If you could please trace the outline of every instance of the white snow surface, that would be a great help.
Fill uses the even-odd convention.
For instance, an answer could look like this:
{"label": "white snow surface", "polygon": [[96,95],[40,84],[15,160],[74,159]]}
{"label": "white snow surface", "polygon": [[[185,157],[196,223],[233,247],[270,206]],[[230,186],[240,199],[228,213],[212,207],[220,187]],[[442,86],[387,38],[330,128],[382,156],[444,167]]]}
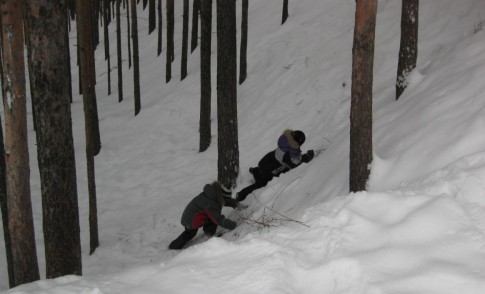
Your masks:
{"label": "white snow surface", "polygon": [[[399,100],[395,100],[395,85],[400,34],[401,0],[380,0],[378,4],[374,68],[373,141],[374,154],[368,192],[348,193],[349,124],[353,30],[355,11],[355,0],[314,0],[290,1],[288,21],[281,26],[281,0],[253,0],[249,5],[248,79],[237,88],[240,171],[236,193],[252,181],[247,168],[255,165],[264,154],[275,148],[278,136],[287,128],[303,130],[308,138],[302,149],[327,149],[311,162],[280,176],[247,198],[248,209],[240,211],[224,208],[223,214],[239,223],[238,228],[219,237],[204,239],[201,231],[188,247],[180,251],[167,250],[168,244],[184,230],[179,221],[184,207],[204,186],[217,178],[216,55],[215,21],[213,26],[212,107],[212,143],[207,151],[199,153],[200,65],[199,46],[189,57],[187,79],[180,81],[182,1],[176,1],[175,56],[172,82],[165,84],[165,34],[162,56],[156,57],[157,33],[148,34],[147,11],[138,6],[139,15],[141,90],[141,112],[134,117],[132,68],[128,69],[126,32],[123,38],[123,82],[125,99],[118,104],[116,67],[112,71],[112,94],[107,96],[107,73],[102,40],[96,52],[98,105],[102,145],[101,153],[95,157],[100,246],[93,255],[89,255],[88,206],[82,98],[78,93],[78,72],[73,58],[73,129],[75,143],[84,276],[68,276],[25,284],[9,290],[3,237],[0,242],[0,292],[20,294],[182,293],[349,294],[485,294],[485,64],[485,32],[481,29],[485,16],[485,2],[477,0],[421,0],[419,16],[419,55],[416,69],[410,73],[407,88]],[[33,128],[29,119],[32,196],[38,253],[41,275],[45,277],[40,185]],[[111,64],[116,65],[115,24],[110,28]],[[75,56],[75,23],[71,35],[71,56]],[[238,31],[241,11],[237,1]]]}

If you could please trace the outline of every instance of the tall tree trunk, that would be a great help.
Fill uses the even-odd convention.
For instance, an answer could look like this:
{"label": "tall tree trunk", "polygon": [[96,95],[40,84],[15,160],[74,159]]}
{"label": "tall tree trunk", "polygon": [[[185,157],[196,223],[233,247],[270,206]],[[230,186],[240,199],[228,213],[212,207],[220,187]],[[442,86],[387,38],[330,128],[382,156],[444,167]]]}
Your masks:
{"label": "tall tree trunk", "polygon": [[3,89],[3,96],[5,119],[5,139],[7,199],[8,222],[12,253],[14,286],[34,281],[39,279],[39,275],[30,192],[30,172],[27,133],[27,121],[24,58],[24,37],[22,23],[22,2],[14,0],[1,0],[0,13],[2,17],[2,29]]}
{"label": "tall tree trunk", "polygon": [[235,0],[217,0],[217,92],[218,126],[218,180],[228,187],[235,187],[239,169],[238,131],[237,116],[237,52],[236,29],[236,5]]}
{"label": "tall tree trunk", "polygon": [[122,63],[122,57],[121,36],[121,29],[120,8],[120,0],[116,0],[116,21],[117,43],[117,62],[118,72],[117,70],[118,76],[118,92],[119,102],[123,102],[123,84]]}
{"label": "tall tree trunk", "polygon": [[372,161],[372,101],[374,46],[377,0],[357,0],[356,7],[353,49],[352,72],[351,102],[350,123],[350,171],[349,180],[350,192],[365,191],[370,172],[369,167]]}
{"label": "tall tree trunk", "polygon": [[200,10],[201,0],[193,0],[193,6],[192,21],[192,25],[191,46],[191,53],[195,50],[198,44],[198,30],[199,16]]}
{"label": "tall tree trunk", "polygon": [[[5,246],[6,252],[7,268],[9,280],[9,286],[13,287],[15,282],[14,278],[12,250],[12,246],[11,242],[10,233],[8,227],[8,220],[7,199],[6,176],[5,152],[5,148],[3,130],[2,124],[0,122],[0,212],[2,215],[2,219],[4,235]],[[3,62],[1,57],[0,60],[0,73],[1,85],[5,84],[4,83],[4,77]],[[2,34],[0,34],[0,44],[3,44],[2,39]],[[2,86],[2,97],[6,97]],[[0,32],[1,30],[2,23],[0,13]],[[0,46],[0,56],[3,56],[1,52],[3,46]],[[1,116],[0,119],[1,122]]]}
{"label": "tall tree trunk", "polygon": [[286,21],[288,17],[288,0],[284,0],[283,3],[282,19],[282,23],[283,25]]}
{"label": "tall tree trunk", "polygon": [[184,80],[187,75],[187,66],[188,44],[188,38],[189,16],[189,0],[184,0],[183,11],[183,24],[182,45],[181,67],[181,80]]}
{"label": "tall tree trunk", "polygon": [[109,0],[104,0],[103,12],[104,26],[104,39],[105,55],[105,59],[107,62],[108,87],[108,95],[112,94],[111,93],[111,71],[110,54],[109,37],[109,33],[108,26],[110,22],[109,19],[110,14],[109,9]]}
{"label": "tall tree trunk", "polygon": [[132,29],[133,51],[134,75],[134,93],[135,113],[135,117],[139,113],[141,108],[140,93],[140,84],[139,61],[138,38],[137,15],[137,9],[135,0],[131,0],[132,20]]}
{"label": "tall tree trunk", "polygon": [[171,64],[174,59],[174,0],[166,0],[167,28],[167,43],[166,66],[166,84],[171,80]]}
{"label": "tall tree trunk", "polygon": [[69,43],[65,37],[67,33],[66,2],[57,0],[31,0],[26,2],[28,9],[26,20],[29,28],[29,54],[32,71],[30,77],[34,102],[34,109],[37,128],[36,133],[39,167],[41,182],[43,217],[43,226],[46,262],[46,278],[53,278],[71,274],[82,275],[82,269],[81,248],[74,148],[72,132],[69,90],[71,81],[69,78],[70,64],[58,60],[66,60],[69,49]]}
{"label": "tall tree trunk", "polygon": [[247,76],[247,49],[248,27],[248,5],[249,0],[242,0],[242,10],[241,29],[241,33],[240,56],[240,65],[239,84],[242,84],[245,80]]}
{"label": "tall tree trunk", "polygon": [[158,16],[158,39],[157,56],[159,56],[161,54],[162,50],[162,38],[163,34],[162,27],[162,19],[162,0],[158,0],[157,12]]}
{"label": "tall tree trunk", "polygon": [[85,119],[86,151],[88,185],[89,195],[89,213],[90,235],[90,254],[92,254],[99,245],[97,214],[97,208],[94,167],[94,157],[96,153],[96,145],[95,138],[96,136],[94,124],[97,124],[97,111],[95,91],[95,83],[94,50],[91,24],[92,26],[92,12],[91,1],[77,0],[77,26],[79,31],[79,35],[81,47],[81,76],[83,92],[83,100]]}
{"label": "tall tree trunk", "polygon": [[201,0],[201,5],[200,9],[201,13],[201,47],[200,51],[201,65],[201,95],[200,118],[200,128],[199,126],[200,138],[199,151],[202,152],[206,150],[210,146],[211,140],[211,61],[211,49],[212,27],[212,0]]}
{"label": "tall tree trunk", "polygon": [[[131,42],[132,42],[131,38],[131,34],[130,17],[130,3],[127,3],[126,7],[127,19],[127,24],[128,48],[128,55],[129,65],[129,69],[131,69],[132,63],[132,59]],[[129,1],[131,0],[127,0],[125,1]]]}
{"label": "tall tree trunk", "polygon": [[148,33],[150,34],[155,30],[156,26],[156,19],[155,15],[156,15],[155,11],[155,6],[156,0],[149,0],[149,29]]}
{"label": "tall tree trunk", "polygon": [[418,51],[418,39],[419,17],[419,0],[402,0],[401,32],[401,38],[400,45],[398,66],[396,84],[396,99],[397,101],[408,84],[408,80],[407,79],[409,74],[416,66]]}

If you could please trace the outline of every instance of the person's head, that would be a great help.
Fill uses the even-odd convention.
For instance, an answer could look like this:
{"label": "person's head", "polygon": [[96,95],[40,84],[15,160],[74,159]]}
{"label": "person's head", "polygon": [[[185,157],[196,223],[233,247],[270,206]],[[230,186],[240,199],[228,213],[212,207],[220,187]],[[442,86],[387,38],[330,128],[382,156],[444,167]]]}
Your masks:
{"label": "person's head", "polygon": [[301,146],[305,141],[305,135],[302,131],[298,130],[296,130],[291,132],[291,135],[296,142]]}
{"label": "person's head", "polygon": [[224,199],[224,197],[231,197],[232,191],[231,189],[226,187],[221,183],[219,181],[215,181],[212,183],[212,187],[216,190],[216,192],[218,195],[219,204],[223,207],[225,202]]}

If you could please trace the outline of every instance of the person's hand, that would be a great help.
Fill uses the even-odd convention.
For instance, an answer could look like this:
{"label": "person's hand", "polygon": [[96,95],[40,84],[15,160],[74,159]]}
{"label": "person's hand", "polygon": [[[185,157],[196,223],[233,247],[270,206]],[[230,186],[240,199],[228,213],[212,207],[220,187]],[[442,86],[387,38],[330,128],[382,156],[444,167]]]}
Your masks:
{"label": "person's hand", "polygon": [[312,150],[308,150],[307,153],[302,156],[302,161],[306,163],[310,162],[314,157],[314,151]]}

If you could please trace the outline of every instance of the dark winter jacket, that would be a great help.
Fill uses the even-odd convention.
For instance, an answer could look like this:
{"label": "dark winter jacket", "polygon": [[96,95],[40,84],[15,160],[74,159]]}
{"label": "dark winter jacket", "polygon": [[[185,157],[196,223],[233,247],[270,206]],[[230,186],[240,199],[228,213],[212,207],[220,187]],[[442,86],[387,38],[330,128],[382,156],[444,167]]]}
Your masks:
{"label": "dark winter jacket", "polygon": [[298,143],[294,140],[291,134],[291,130],[286,130],[279,138],[277,143],[278,147],[274,150],[268,153],[262,158],[258,164],[258,166],[263,174],[278,176],[282,173],[284,173],[298,166],[302,163],[302,153]]}
{"label": "dark winter jacket", "polygon": [[209,220],[218,225],[224,228],[231,230],[236,227],[236,223],[233,221],[224,217],[221,213],[223,202],[218,193],[212,185],[206,184],[204,187],[203,191],[190,202],[185,209],[182,215],[181,222],[184,227],[191,229],[196,229],[202,227]]}

